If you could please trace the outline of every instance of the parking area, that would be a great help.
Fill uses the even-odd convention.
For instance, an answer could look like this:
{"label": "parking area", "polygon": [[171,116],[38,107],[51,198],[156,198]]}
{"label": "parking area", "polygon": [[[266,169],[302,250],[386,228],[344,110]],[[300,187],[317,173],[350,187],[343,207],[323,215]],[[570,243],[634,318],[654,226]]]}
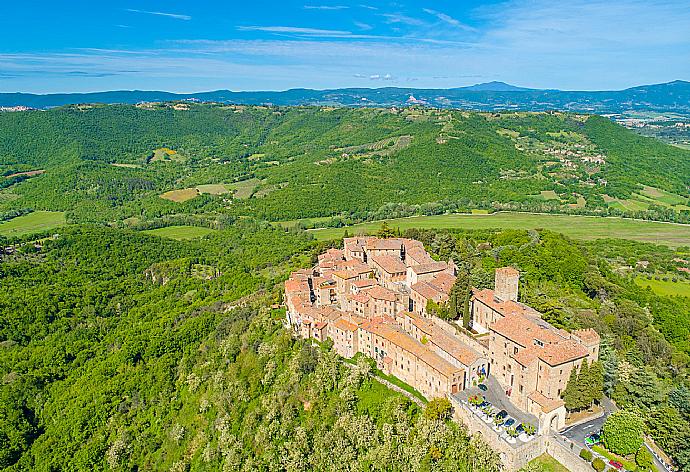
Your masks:
{"label": "parking area", "polygon": [[[456,399],[465,405],[477,416],[488,425],[492,426],[493,431],[508,442],[516,447],[529,439],[520,426],[531,425],[536,429],[539,423],[536,417],[519,409],[510,402],[503,389],[493,377],[488,377],[480,389],[477,385],[455,395]],[[513,442],[507,432],[512,428],[518,428],[517,433],[521,433],[518,440]],[[478,407],[472,405],[472,399],[478,396],[483,399],[484,403]],[[496,426],[495,416],[498,416],[500,425]]]}

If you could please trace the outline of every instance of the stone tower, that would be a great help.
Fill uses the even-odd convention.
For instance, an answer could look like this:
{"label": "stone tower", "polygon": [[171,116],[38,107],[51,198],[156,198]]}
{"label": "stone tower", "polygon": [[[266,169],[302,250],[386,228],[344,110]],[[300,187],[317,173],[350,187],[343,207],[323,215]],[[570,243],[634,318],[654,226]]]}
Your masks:
{"label": "stone tower", "polygon": [[511,267],[496,268],[495,277],[495,295],[503,301],[517,301],[518,295],[519,273],[517,270]]}

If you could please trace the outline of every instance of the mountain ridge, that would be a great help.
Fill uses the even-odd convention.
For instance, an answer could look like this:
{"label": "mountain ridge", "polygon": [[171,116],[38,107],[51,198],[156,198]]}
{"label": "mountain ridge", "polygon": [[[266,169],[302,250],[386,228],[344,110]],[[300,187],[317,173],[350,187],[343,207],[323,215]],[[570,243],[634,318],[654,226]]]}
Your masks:
{"label": "mountain ridge", "polygon": [[598,113],[619,113],[625,111],[652,111],[690,113],[690,81],[676,80],[668,83],[642,85],[621,90],[605,91],[568,91],[552,89],[530,89],[496,81],[449,89],[407,88],[402,87],[315,89],[297,88],[280,91],[242,91],[220,90],[190,93],[179,93],[163,91],[125,90],[79,93],[35,94],[17,92],[11,93],[0,93],[0,107],[25,107],[43,109],[83,103],[121,104],[185,100],[253,105],[299,106],[307,105],[386,107],[397,107],[417,104],[440,108],[463,108],[482,111],[509,110],[541,111],[556,110]]}

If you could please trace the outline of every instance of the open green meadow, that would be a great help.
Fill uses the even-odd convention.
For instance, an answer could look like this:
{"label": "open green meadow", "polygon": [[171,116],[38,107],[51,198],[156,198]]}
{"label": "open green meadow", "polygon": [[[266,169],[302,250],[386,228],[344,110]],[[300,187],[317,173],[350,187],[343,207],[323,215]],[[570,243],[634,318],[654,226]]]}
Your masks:
{"label": "open green meadow", "polygon": [[216,231],[207,227],[187,226],[169,226],[167,227],[142,231],[145,233],[161,237],[179,240],[187,240],[201,237]]}
{"label": "open green meadow", "polygon": [[61,226],[66,224],[65,216],[64,212],[36,211],[25,215],[17,217],[5,222],[0,223],[0,235],[5,236],[17,236],[44,231]]}
{"label": "open green meadow", "polygon": [[[543,228],[558,232],[577,239],[620,238],[654,243],[674,247],[690,245],[690,225],[655,222],[609,217],[599,217],[501,212],[489,215],[472,215],[458,214],[414,217],[386,220],[389,226],[403,230],[411,228],[430,229],[488,229],[495,228],[528,229]],[[341,237],[346,229],[351,234],[375,232],[384,221],[375,221],[342,228],[328,228],[311,230],[315,237],[320,240],[327,240]]]}
{"label": "open green meadow", "polygon": [[671,280],[658,280],[652,279],[650,280],[644,277],[638,277],[635,279],[635,283],[643,287],[650,287],[655,294],[666,296],[677,296],[690,297],[690,282],[682,280],[675,282]]}

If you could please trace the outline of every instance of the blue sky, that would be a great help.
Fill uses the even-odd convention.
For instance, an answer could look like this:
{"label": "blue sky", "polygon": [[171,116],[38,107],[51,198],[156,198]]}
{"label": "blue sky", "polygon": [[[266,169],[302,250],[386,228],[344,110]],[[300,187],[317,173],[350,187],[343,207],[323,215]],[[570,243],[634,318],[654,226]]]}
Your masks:
{"label": "blue sky", "polygon": [[220,89],[243,90],[280,90],[298,87],[314,88],[399,86],[445,88],[498,80],[522,86],[576,90],[611,89],[690,78],[690,7],[687,0],[574,0],[566,2],[547,0],[467,1],[285,1],[85,1],[7,0],[0,14],[0,90],[44,93],[128,89],[164,90],[186,92]]}

